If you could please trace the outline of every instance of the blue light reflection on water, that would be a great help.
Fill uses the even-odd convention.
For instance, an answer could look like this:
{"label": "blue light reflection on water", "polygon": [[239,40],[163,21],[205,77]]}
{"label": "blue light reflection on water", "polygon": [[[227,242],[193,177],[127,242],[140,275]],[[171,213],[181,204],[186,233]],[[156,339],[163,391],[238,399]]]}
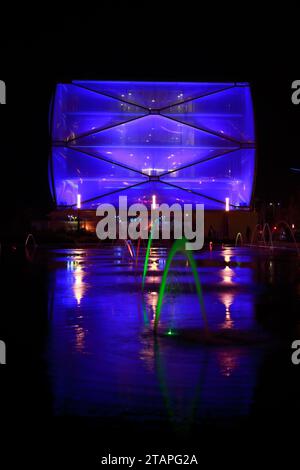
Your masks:
{"label": "blue light reflection on water", "polygon": [[[140,288],[143,256],[137,268],[123,248],[115,247],[110,249],[72,250],[57,250],[52,253],[52,281],[49,286],[49,295],[51,299],[50,330],[47,353],[54,400],[54,413],[58,415],[79,415],[119,417],[135,421],[148,421],[170,419],[177,422],[186,422],[192,419],[200,421],[204,417],[247,416],[251,407],[257,371],[262,357],[262,348],[237,345],[211,347],[175,338],[160,337],[156,340],[149,334],[158,296],[158,292],[166,251],[153,249],[150,257],[149,270],[144,297]],[[228,250],[212,253],[200,253],[197,258],[210,327],[214,330],[250,331],[259,330],[255,317],[255,284],[250,254],[244,250]],[[162,314],[162,327],[194,332],[203,327],[191,274],[184,258],[178,257],[172,266]],[[145,323],[145,318],[149,318],[150,326]]]}

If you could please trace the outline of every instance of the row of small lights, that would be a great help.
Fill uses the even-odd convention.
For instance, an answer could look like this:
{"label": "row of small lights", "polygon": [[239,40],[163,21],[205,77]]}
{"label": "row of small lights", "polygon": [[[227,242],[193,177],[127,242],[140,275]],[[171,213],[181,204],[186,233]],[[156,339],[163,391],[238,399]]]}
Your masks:
{"label": "row of small lights", "polygon": [[[229,197],[226,197],[225,200],[225,210],[226,212],[230,211],[230,201]],[[157,207],[156,199],[156,195],[152,195],[152,203],[151,205],[152,209],[156,209]],[[77,209],[81,209],[81,194],[78,193],[77,196]]]}
{"label": "row of small lights", "polygon": [[[181,94],[177,95],[178,98],[182,98],[184,96],[183,93],[179,93]],[[132,96],[132,93],[130,92],[128,92],[128,96]],[[125,98],[125,94],[121,94],[121,97],[124,98]],[[155,102],[155,99],[150,100],[153,102]]]}
{"label": "row of small lights", "polygon": [[[291,227],[294,231],[295,227],[295,224],[291,224]],[[276,231],[277,230],[277,226],[275,226],[277,225],[273,226],[273,230]]]}

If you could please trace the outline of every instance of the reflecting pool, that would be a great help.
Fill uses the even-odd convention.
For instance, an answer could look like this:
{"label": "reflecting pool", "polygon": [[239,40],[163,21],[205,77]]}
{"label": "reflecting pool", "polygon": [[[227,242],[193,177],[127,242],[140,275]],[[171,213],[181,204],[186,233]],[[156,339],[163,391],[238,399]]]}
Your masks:
{"label": "reflecting pool", "polygon": [[[274,254],[267,250],[258,252],[245,248],[227,248],[195,254],[195,258],[203,292],[210,333],[214,341],[205,341],[203,335],[203,322],[192,273],[187,259],[179,253],[174,259],[169,274],[161,314],[158,334],[153,336],[153,325],[161,280],[167,256],[167,248],[152,247],[144,290],[141,290],[145,247],[141,249],[138,260],[132,257],[126,246],[114,246],[103,249],[57,249],[48,251],[41,262],[47,264],[48,319],[45,359],[50,390],[52,412],[58,416],[80,416],[99,417],[110,422],[141,424],[149,429],[158,429],[163,425],[184,433],[216,421],[219,426],[230,426],[244,419],[252,419],[257,410],[266,406],[277,413],[282,407],[282,393],[289,395],[292,386],[294,404],[299,410],[300,398],[295,393],[295,387],[299,391],[299,381],[274,387],[278,370],[278,355],[284,361],[286,369],[290,367],[290,352],[287,346],[300,332],[300,288],[298,259],[291,255]],[[271,373],[273,380],[267,380]]]}

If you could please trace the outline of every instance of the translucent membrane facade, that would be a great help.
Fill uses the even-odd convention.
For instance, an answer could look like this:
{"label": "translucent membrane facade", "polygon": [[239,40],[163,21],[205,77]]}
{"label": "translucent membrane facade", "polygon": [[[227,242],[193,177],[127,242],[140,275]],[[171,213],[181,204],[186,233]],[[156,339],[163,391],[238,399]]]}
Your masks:
{"label": "translucent membrane facade", "polygon": [[76,207],[78,194],[83,209],[93,209],[102,202],[117,204],[119,195],[127,195],[129,203],[140,202],[150,205],[154,194],[158,203],[204,203],[207,210],[221,210],[225,208],[225,199],[229,198],[231,209],[250,208],[255,169],[255,141],[253,107],[249,85],[245,83],[198,83],[75,81],[70,84],[58,84],[52,108],[51,125],[52,144],[49,168],[49,177],[53,196],[58,207]]}

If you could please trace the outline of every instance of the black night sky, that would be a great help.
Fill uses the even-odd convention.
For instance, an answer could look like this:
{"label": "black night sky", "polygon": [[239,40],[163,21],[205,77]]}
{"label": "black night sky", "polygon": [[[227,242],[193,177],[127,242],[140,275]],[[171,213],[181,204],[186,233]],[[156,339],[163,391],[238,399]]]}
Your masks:
{"label": "black night sky", "polygon": [[291,83],[299,77],[295,41],[283,24],[277,22],[267,23],[261,18],[247,16],[247,24],[235,19],[215,18],[189,14],[181,19],[178,12],[164,17],[156,8],[149,11],[143,8],[133,11],[128,8],[119,11],[117,16],[99,8],[89,13],[72,11],[55,11],[54,7],[40,13],[25,9],[7,17],[7,30],[1,34],[2,52],[1,78],[7,83],[7,106],[0,108],[1,126],[2,187],[3,192],[2,201],[9,201],[8,213],[25,209],[37,215],[48,213],[52,206],[48,185],[47,161],[49,148],[48,121],[49,104],[56,83],[78,79],[201,81],[249,81],[252,86],[257,128],[257,171],[255,199],[286,202],[299,183],[298,174],[293,174],[289,168],[299,166],[300,146],[299,126],[300,120],[300,107],[291,103]]}
{"label": "black night sky", "polygon": [[[296,216],[300,206],[300,173],[290,171],[292,167],[300,168],[300,105],[292,104],[292,81],[300,80],[299,13],[286,1],[286,13],[281,4],[259,4],[259,12],[253,10],[254,2],[239,2],[238,6],[214,2],[133,3],[99,2],[96,9],[91,2],[70,3],[65,7],[55,2],[34,4],[10,2],[10,11],[0,4],[0,80],[6,81],[7,103],[0,106],[1,203],[0,238],[1,297],[0,342],[7,346],[7,364],[0,365],[1,461],[6,456],[21,469],[28,460],[32,469],[47,461],[50,468],[101,468],[100,456],[115,452],[117,456],[156,453],[198,453],[200,466],[205,460],[220,468],[243,468],[246,460],[255,469],[284,458],[284,470],[299,460],[300,386],[300,364],[291,361],[291,352],[300,352],[300,302],[299,237],[300,221],[287,218],[256,224],[267,203],[280,203],[283,213],[293,197]],[[229,239],[229,214],[225,210],[218,222],[221,230],[210,225],[204,249],[194,255],[177,239],[170,249],[157,243],[151,256],[151,244],[139,238],[134,256],[129,248],[132,239],[100,243],[91,229],[82,229],[80,210],[76,218],[54,221],[52,230],[37,229],[37,244],[32,220],[50,227],[52,204],[48,180],[48,157],[50,149],[49,108],[56,84],[77,79],[101,80],[249,82],[252,90],[256,125],[257,158],[254,200],[258,211],[238,221],[242,228],[234,231],[235,242]],[[165,320],[158,325],[163,299]],[[160,325],[170,325],[167,330],[160,334]],[[173,255],[184,250],[173,264]],[[178,318],[179,335],[173,327]]]}

